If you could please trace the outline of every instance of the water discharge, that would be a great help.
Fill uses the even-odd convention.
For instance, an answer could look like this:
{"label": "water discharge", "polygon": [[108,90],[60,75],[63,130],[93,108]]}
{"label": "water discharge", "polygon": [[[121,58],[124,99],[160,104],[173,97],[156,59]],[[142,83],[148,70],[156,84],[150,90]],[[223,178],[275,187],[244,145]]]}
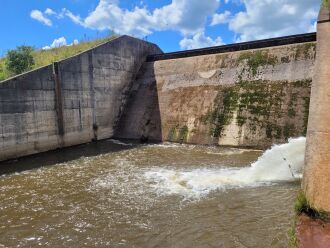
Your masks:
{"label": "water discharge", "polygon": [[295,195],[298,190],[304,152],[305,138],[290,139],[288,144],[274,146],[266,152],[228,148],[173,144],[169,143],[161,144],[140,145],[130,141],[108,140],[38,155],[16,161],[1,163],[0,190],[0,247],[134,247],[224,247],[228,248],[245,247],[262,248],[266,247],[279,248],[287,247],[287,230],[290,226],[293,214],[292,207]]}
{"label": "water discharge", "polygon": [[[207,195],[210,191],[224,189],[239,187],[252,187],[272,184],[281,181],[290,181],[300,179],[304,162],[305,142],[305,138],[302,137],[294,139],[290,139],[287,144],[275,145],[267,151],[248,167],[238,168],[219,168],[213,169],[201,168],[190,170],[178,170],[159,168],[145,172],[145,177],[151,182],[155,182],[154,187],[159,194],[180,194],[187,198],[198,198]],[[235,154],[235,151],[231,151],[231,154]],[[238,150],[237,153],[245,152]]]}

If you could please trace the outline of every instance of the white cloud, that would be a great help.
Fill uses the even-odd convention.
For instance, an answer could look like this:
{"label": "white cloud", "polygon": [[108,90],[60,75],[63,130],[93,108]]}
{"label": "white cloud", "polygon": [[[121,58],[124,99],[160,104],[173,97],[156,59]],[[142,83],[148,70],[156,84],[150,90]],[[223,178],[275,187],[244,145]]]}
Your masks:
{"label": "white cloud", "polygon": [[225,12],[218,14],[217,13],[213,15],[212,20],[210,25],[213,26],[220,24],[224,24],[229,22],[230,20],[231,12],[229,11],[225,11]]}
{"label": "white cloud", "polygon": [[50,46],[46,46],[41,49],[47,50],[48,49],[56,48],[67,45],[67,41],[66,41],[65,37],[61,37],[59,38],[54,40]]}
{"label": "white cloud", "polygon": [[310,23],[317,17],[319,5],[319,1],[311,0],[280,0],[276,1],[272,0],[242,0],[246,7],[246,11],[239,12],[229,21],[229,29],[238,34],[238,41],[243,41],[268,38],[271,37],[276,37],[300,33],[304,33],[315,30],[314,23]]}
{"label": "white cloud", "polygon": [[64,18],[62,17],[66,16],[72,20],[75,24],[79,24],[80,25],[85,26],[84,22],[83,21],[79,15],[75,15],[70,11],[64,8],[63,8],[61,12],[58,14],[58,18]]}
{"label": "white cloud", "polygon": [[37,10],[32,10],[30,14],[30,16],[31,18],[36,20],[47,26],[52,26],[52,21],[45,16],[41,11]]}
{"label": "white cloud", "polygon": [[211,37],[207,37],[204,32],[200,32],[196,34],[191,38],[184,38],[184,39],[180,41],[180,45],[181,49],[193,49],[207,47],[213,46],[222,45],[224,44],[221,38],[222,37],[217,37],[217,38],[213,40]]}
{"label": "white cloud", "polygon": [[88,28],[100,30],[112,30],[120,34],[128,34],[142,37],[150,34],[155,31],[172,30],[178,31],[185,35],[190,35],[203,31],[206,23],[207,17],[213,15],[219,6],[219,0],[174,0],[169,4],[151,11],[150,11],[145,7],[136,7],[132,10],[123,9],[119,7],[117,0],[101,0],[95,10],[90,13],[84,20],[78,15],[73,15],[70,11],[66,11],[65,14],[67,16],[76,23]]}
{"label": "white cloud", "polygon": [[[158,31],[179,31],[184,38],[180,42],[181,48],[187,49],[218,45],[222,44],[221,36],[214,39],[205,35],[207,25],[214,26],[220,24],[227,24],[230,31],[234,32],[238,41],[254,40],[300,33],[315,31],[315,19],[318,13],[319,3],[315,0],[222,0],[173,0],[168,4],[158,8],[151,10],[142,1],[134,8],[129,10],[120,7],[119,0],[99,0],[98,6],[85,17],[75,14],[64,8],[58,12],[48,8],[43,12],[36,10],[31,11],[31,17],[41,22],[46,25],[51,26],[52,24],[50,17],[59,19],[65,17],[69,18],[75,23],[86,28],[98,30],[111,30],[118,34],[126,34],[139,37],[143,37]],[[217,13],[221,1],[225,7],[228,2],[244,4],[244,10],[237,13],[233,13],[227,10],[222,7],[221,13]]]}
{"label": "white cloud", "polygon": [[72,43],[68,44],[67,45],[67,41],[65,37],[61,37],[59,38],[54,40],[51,45],[47,46],[45,46],[41,49],[46,50],[56,48],[64,46],[70,46],[79,44],[79,41],[76,39],[74,39]]}
{"label": "white cloud", "polygon": [[56,12],[49,8],[47,8],[44,13],[48,15],[57,15]]}

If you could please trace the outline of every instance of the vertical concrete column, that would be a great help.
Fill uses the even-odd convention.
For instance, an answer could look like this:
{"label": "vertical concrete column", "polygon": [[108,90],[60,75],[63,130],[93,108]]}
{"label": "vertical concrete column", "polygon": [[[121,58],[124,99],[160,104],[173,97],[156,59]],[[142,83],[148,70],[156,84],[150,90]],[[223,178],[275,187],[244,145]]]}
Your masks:
{"label": "vertical concrete column", "polygon": [[[56,104],[55,102],[57,117],[57,119],[58,133],[61,138],[64,134],[64,127],[63,108],[63,103],[62,92],[61,79],[60,75],[59,64],[58,62],[54,62],[53,65],[53,74],[55,85],[55,98]],[[62,137],[61,139],[61,143],[63,143]],[[60,144],[61,146],[63,145],[61,144]]]}
{"label": "vertical concrete column", "polygon": [[310,102],[310,106],[307,139],[307,144],[305,158],[305,165],[303,183],[303,188],[310,205],[316,209],[330,212],[330,24],[329,7],[323,6],[320,11],[317,27],[317,41],[316,64],[314,72]]}

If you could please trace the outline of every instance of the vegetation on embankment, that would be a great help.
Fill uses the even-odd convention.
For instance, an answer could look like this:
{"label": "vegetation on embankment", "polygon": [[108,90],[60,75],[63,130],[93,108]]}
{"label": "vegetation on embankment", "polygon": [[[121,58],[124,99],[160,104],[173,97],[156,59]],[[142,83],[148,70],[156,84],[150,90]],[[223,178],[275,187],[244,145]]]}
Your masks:
{"label": "vegetation on embankment", "polygon": [[329,213],[325,211],[316,209],[312,206],[311,206],[302,190],[301,189],[298,193],[294,207],[295,212],[297,216],[298,216],[303,213],[311,217],[312,218],[319,219],[325,221],[330,221],[330,213]]}
{"label": "vegetation on embankment", "polygon": [[297,248],[296,226],[298,215],[299,217],[302,213],[314,219],[319,219],[323,221],[330,221],[330,213],[320,210],[318,210],[312,207],[309,203],[303,191],[301,190],[300,190],[297,195],[296,200],[294,206],[295,215],[294,220],[292,226],[288,231],[289,244],[288,245],[289,248]]}
{"label": "vegetation on embankment", "polygon": [[330,11],[330,0],[323,0],[322,3],[326,8],[327,6]]}
{"label": "vegetation on embankment", "polygon": [[[111,40],[118,36],[112,35],[107,37],[93,40],[85,41],[81,41],[79,44],[67,46],[63,46],[55,48],[44,50],[46,49],[34,49],[31,53],[34,62],[32,66],[24,71],[26,71],[48,65],[56,61],[62,60],[75,55]],[[8,59],[7,55],[0,59],[0,81],[4,80],[10,77],[17,75],[18,74],[12,71],[8,68],[7,58]]]}

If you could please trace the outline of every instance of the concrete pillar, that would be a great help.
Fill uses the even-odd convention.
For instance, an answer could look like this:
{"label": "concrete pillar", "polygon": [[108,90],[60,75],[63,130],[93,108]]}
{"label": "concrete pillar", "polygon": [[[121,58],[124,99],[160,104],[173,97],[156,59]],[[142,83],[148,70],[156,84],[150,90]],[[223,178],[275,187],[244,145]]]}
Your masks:
{"label": "concrete pillar", "polygon": [[318,210],[330,212],[330,22],[329,9],[323,6],[320,11],[317,27],[317,40],[316,65],[314,71],[311,96],[307,138],[307,144],[305,158],[305,165],[303,183],[303,188],[310,205]]}

